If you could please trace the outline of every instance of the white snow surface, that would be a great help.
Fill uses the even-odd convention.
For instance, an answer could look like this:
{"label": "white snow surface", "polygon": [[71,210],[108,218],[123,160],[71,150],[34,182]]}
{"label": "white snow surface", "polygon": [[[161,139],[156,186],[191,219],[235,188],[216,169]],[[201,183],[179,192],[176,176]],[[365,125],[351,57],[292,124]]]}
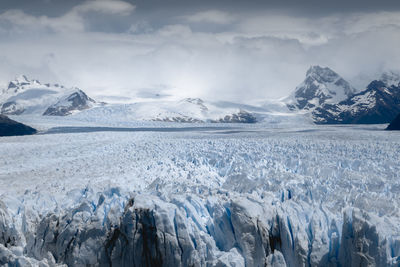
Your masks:
{"label": "white snow surface", "polygon": [[[72,104],[66,100],[72,93],[80,93],[80,89],[75,87],[73,88],[65,88],[64,86],[57,84],[43,84],[36,80],[32,80],[23,75],[19,75],[14,80],[10,82],[11,87],[0,89],[0,106],[5,103],[15,103],[8,109],[11,111],[19,110],[25,115],[41,115],[51,106],[69,106]],[[88,103],[93,106],[97,106],[93,103]]]}
{"label": "white snow surface", "polygon": [[242,111],[248,112],[252,114],[256,117],[258,122],[270,122],[281,123],[285,121],[292,123],[296,121],[306,123],[307,119],[298,114],[291,112],[285,107],[278,107],[275,103],[258,107],[254,106],[227,102],[217,102],[207,101],[197,98],[187,98],[177,101],[164,101],[166,100],[139,102],[130,104],[112,104],[87,110],[75,115],[74,120],[83,120],[91,123],[95,121],[100,123],[107,122],[157,121],[168,121],[172,122],[177,119],[186,122],[206,122],[215,121],[223,118],[228,115],[237,114]]}
{"label": "white snow surface", "polygon": [[[154,131],[138,132],[137,127],[125,132],[119,130],[48,134],[0,138],[0,262],[12,265],[53,266],[64,264],[69,266],[98,265],[130,266],[134,265],[195,266],[398,266],[400,259],[400,165],[400,134],[381,130],[385,126],[292,126],[270,127],[266,124],[248,125],[233,124],[224,126],[205,124],[209,128],[180,126],[180,131],[164,131],[167,123],[153,122]],[[35,117],[37,125],[45,129],[56,125],[54,120]],[[72,119],[58,118],[58,126],[72,125]],[[83,126],[82,121],[77,120],[74,127]],[[168,124],[171,129],[176,124]]]}
{"label": "white snow surface", "polygon": [[[124,126],[155,121],[200,123],[201,122],[234,121],[237,115],[244,114],[254,118],[256,122],[266,123],[275,125],[284,123],[288,124],[308,124],[312,123],[311,119],[298,112],[290,112],[285,103],[279,100],[262,101],[257,105],[249,105],[222,101],[218,102],[205,100],[198,98],[187,98],[179,100],[155,99],[126,104],[98,103],[88,100],[84,110],[76,109],[68,111],[68,123],[75,124],[79,122],[101,125]],[[0,112],[12,116],[17,115],[16,120],[30,124],[44,121],[52,126],[52,121],[59,124],[64,124],[65,119],[59,122],[57,118],[53,120],[40,118],[48,108],[68,107],[72,104],[70,97],[73,93],[82,94],[79,88],[66,88],[58,84],[43,84],[36,80],[30,80],[25,75],[21,75],[9,83],[8,87],[0,90]],[[242,122],[247,119],[244,115]],[[39,127],[44,126],[41,122]]]}

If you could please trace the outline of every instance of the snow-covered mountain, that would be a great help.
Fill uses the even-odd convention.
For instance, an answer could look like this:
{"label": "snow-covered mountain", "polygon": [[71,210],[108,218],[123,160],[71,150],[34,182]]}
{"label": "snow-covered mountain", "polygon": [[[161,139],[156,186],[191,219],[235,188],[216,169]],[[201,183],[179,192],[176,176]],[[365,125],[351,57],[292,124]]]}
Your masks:
{"label": "snow-covered mountain", "polygon": [[393,79],[382,81],[375,80],[371,82],[366,89],[337,104],[325,104],[315,109],[312,113],[312,117],[316,123],[345,124],[372,124],[387,123],[391,122],[400,111],[400,86],[393,85]]}
{"label": "snow-covered mountain", "polygon": [[225,109],[219,108],[209,103],[205,103],[202,99],[196,98],[188,98],[178,101],[156,101],[140,102],[129,104],[118,104],[105,106],[91,109],[76,115],[76,117],[92,119],[100,118],[104,120],[146,121],[184,122],[204,122],[212,120],[217,120],[223,118],[227,115],[235,114],[240,112],[240,109],[233,109],[235,108]]}
{"label": "snow-covered mountain", "polygon": [[62,116],[69,115],[75,112],[95,106],[95,101],[87,96],[83,91],[78,88],[65,88],[64,86],[57,84],[43,84],[36,80],[31,80],[21,74],[8,84],[7,88],[2,89],[0,95],[0,113],[8,115],[33,114],[38,115],[55,115]]}
{"label": "snow-covered mountain", "polygon": [[214,116],[218,119],[218,114],[226,115],[224,111],[216,110],[208,105],[205,104],[203,100],[199,99],[188,98],[178,101],[155,101],[140,102],[129,104],[116,104],[99,107],[88,110],[74,116],[79,119],[96,120],[129,121],[155,121],[178,122],[202,122]]}
{"label": "snow-covered mountain", "polygon": [[127,104],[104,105],[95,101],[78,88],[69,88],[56,84],[43,84],[36,80],[31,80],[22,74],[8,84],[7,88],[0,91],[0,114],[11,115],[39,115],[58,116],[73,115],[81,121],[95,121],[101,123],[131,121],[152,121],[197,123],[201,122],[236,123],[252,123],[259,122],[282,123],[307,123],[311,119],[318,124],[379,123],[389,123],[400,111],[400,74],[393,71],[388,71],[381,74],[379,79],[370,83],[365,90],[359,92],[338,74],[328,67],[312,66],[307,71],[305,80],[298,86],[290,96],[280,101],[274,101],[264,102],[257,106],[220,101],[220,102],[205,101],[198,98],[187,98],[180,100],[152,99],[142,102]]}
{"label": "snow-covered mountain", "polygon": [[350,84],[334,71],[327,67],[311,66],[307,71],[305,80],[301,83],[289,97],[284,100],[290,109],[295,110],[294,109],[311,111],[324,104],[334,104],[346,99],[355,93],[355,89]]}
{"label": "snow-covered mountain", "polygon": [[121,122],[144,121],[154,121],[169,122],[200,123],[204,122],[215,123],[245,123],[268,122],[273,124],[286,123],[299,123],[310,124],[309,120],[302,115],[291,112],[285,107],[277,111],[274,105],[271,109],[268,105],[262,107],[240,104],[229,102],[215,102],[207,101],[197,98],[186,98],[181,100],[175,101],[156,100],[129,104],[109,104],[105,106],[97,107],[86,110],[75,115],[71,118],[76,120],[109,124],[111,122],[116,125],[122,125]]}
{"label": "snow-covered mountain", "polygon": [[323,68],[319,66],[311,66],[307,72],[305,80],[299,85],[291,95],[284,100],[289,109],[302,113],[309,114],[315,123],[320,124],[370,124],[389,123],[400,111],[400,74],[393,71],[388,71],[381,74],[379,79],[371,82],[364,91],[358,92],[345,80],[335,72],[328,68]]}
{"label": "snow-covered mountain", "polygon": [[51,115],[62,116],[69,115],[75,112],[91,108],[95,102],[94,100],[89,97],[80,89],[76,89],[76,91],[71,94],[64,95],[58,102],[46,109],[43,115]]}
{"label": "snow-covered mountain", "polygon": [[8,84],[7,88],[0,91],[0,114],[11,115],[39,115],[54,116],[77,115],[73,118],[84,121],[95,121],[101,123],[131,121],[152,121],[198,123],[203,122],[226,123],[253,123],[268,120],[273,123],[277,123],[294,120],[298,121],[297,114],[290,113],[286,106],[281,103],[268,103],[260,107],[223,101],[217,102],[204,101],[198,98],[187,98],[180,100],[152,99],[145,101],[127,104],[114,104],[106,105],[96,102],[84,92],[78,88],[69,88],[56,84],[43,84],[36,80],[31,80],[21,74]]}

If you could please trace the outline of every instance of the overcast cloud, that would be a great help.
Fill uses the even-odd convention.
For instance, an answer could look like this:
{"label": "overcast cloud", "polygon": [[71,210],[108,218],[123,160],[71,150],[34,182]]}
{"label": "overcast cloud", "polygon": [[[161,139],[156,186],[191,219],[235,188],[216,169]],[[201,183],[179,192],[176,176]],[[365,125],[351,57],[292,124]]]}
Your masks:
{"label": "overcast cloud", "polygon": [[336,1],[336,5],[318,6],[317,2],[310,1],[303,5],[293,1],[280,2],[256,1],[246,6],[246,1],[201,1],[128,1],[116,0],[66,1],[53,0],[31,1],[4,1],[0,5],[0,80],[6,81],[21,73],[44,81],[59,82],[68,86],[78,86],[94,96],[109,95],[132,97],[155,94],[170,95],[177,97],[201,97],[207,99],[220,99],[244,102],[283,97],[292,91],[304,78],[305,72],[310,65],[317,64],[330,67],[361,88],[368,79],[373,79],[385,69],[400,70],[400,11],[397,1],[384,1],[377,5],[375,1]]}

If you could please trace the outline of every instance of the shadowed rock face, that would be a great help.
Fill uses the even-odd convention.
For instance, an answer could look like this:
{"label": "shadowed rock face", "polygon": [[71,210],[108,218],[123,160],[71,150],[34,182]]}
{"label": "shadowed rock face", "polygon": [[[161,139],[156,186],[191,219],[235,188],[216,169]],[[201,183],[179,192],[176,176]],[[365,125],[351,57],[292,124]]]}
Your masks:
{"label": "shadowed rock face", "polygon": [[[233,114],[227,115],[222,118],[214,120],[207,120],[207,122],[216,123],[255,123],[257,122],[257,118],[252,114],[246,111],[242,110],[240,112]],[[206,121],[186,116],[178,116],[176,117],[171,117],[152,119],[155,121],[173,122],[188,123],[202,123]]]}
{"label": "shadowed rock face", "polygon": [[226,115],[225,117],[218,120],[213,121],[211,122],[230,123],[256,123],[257,121],[256,117],[250,113],[249,113],[245,111],[241,110],[239,113],[230,115]]}
{"label": "shadowed rock face", "polygon": [[37,131],[35,129],[23,124],[10,119],[6,116],[2,115],[0,115],[0,136],[11,136],[24,135],[28,135],[35,134]]}
{"label": "shadowed rock face", "polygon": [[181,116],[179,117],[175,117],[157,118],[152,120],[155,121],[172,122],[187,123],[200,123],[204,122],[204,121],[197,119],[186,116]]}
{"label": "shadowed rock face", "polygon": [[73,93],[64,99],[61,99],[60,101],[53,105],[48,108],[43,114],[44,115],[55,116],[64,116],[72,114],[73,111],[82,110],[84,110],[90,108],[90,104],[95,102],[94,100],[90,98],[81,90],[77,90],[77,91]]}
{"label": "shadowed rock face", "polygon": [[288,102],[287,107],[292,110],[296,109],[310,112],[314,121],[316,124],[375,124],[388,123],[392,121],[400,111],[400,75],[393,72],[383,74],[379,80],[375,80],[370,83],[365,90],[357,93],[350,84],[329,68],[322,68],[318,66],[312,66],[307,72],[306,79],[296,89],[293,95],[294,102]]}
{"label": "shadowed rock face", "polygon": [[373,124],[388,123],[392,121],[400,111],[400,87],[393,85],[389,87],[383,81],[373,81],[368,86],[366,90],[356,94],[350,98],[337,104],[326,104],[314,110],[312,114],[315,122],[321,124]]}
{"label": "shadowed rock face", "polygon": [[399,113],[396,118],[392,121],[386,129],[389,130],[400,130],[400,113]]}

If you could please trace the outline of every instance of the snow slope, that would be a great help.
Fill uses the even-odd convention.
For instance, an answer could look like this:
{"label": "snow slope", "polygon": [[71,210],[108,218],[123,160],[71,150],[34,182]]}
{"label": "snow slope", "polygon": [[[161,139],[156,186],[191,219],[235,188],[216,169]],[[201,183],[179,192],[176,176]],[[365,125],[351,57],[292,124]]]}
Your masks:
{"label": "snow slope", "polygon": [[79,113],[73,116],[73,120],[87,121],[89,123],[97,122],[98,123],[107,123],[111,122],[115,125],[116,122],[150,121],[176,122],[192,122],[196,123],[203,122],[213,122],[248,123],[261,122],[274,124],[285,123],[292,123],[297,124],[301,123],[308,124],[310,120],[301,115],[295,113],[291,113],[286,107],[277,109],[275,105],[266,105],[261,107],[227,102],[211,102],[196,98],[188,98],[177,101],[153,101],[141,102],[130,104],[116,104],[93,108]]}
{"label": "snow slope", "polygon": [[36,80],[31,80],[22,75],[9,83],[7,88],[1,90],[0,99],[0,113],[10,115],[23,115],[22,121],[29,117],[34,121],[42,119],[33,116],[59,116],[74,115],[73,122],[80,121],[85,121],[89,123],[108,124],[117,122],[121,124],[128,122],[151,121],[198,123],[202,122],[225,123],[251,123],[260,122],[269,123],[274,125],[282,123],[310,123],[310,119],[306,116],[292,112],[287,108],[286,104],[280,101],[262,101],[259,106],[235,103],[223,101],[217,102],[207,101],[197,98],[188,98],[177,101],[165,99],[149,99],[145,101],[127,104],[113,104],[97,103],[78,88],[67,89],[60,85],[42,84]]}
{"label": "snow slope", "polygon": [[75,112],[95,106],[95,101],[86,96],[84,92],[78,88],[65,88],[64,86],[56,84],[42,84],[37,80],[31,80],[21,74],[8,84],[7,88],[2,89],[0,95],[0,113],[8,115],[33,114],[36,115],[57,115],[61,116],[68,115]]}
{"label": "snow slope", "polygon": [[398,266],[400,257],[399,162],[400,136],[395,132],[382,131],[376,126],[348,127],[310,126],[302,128],[267,128],[246,126],[233,130],[217,127],[213,130],[199,132],[193,129],[177,132],[106,132],[63,134],[47,134],[33,136],[0,138],[0,262],[23,265],[29,262],[38,266],[65,264],[72,266],[95,264],[122,266],[266,266]]}

